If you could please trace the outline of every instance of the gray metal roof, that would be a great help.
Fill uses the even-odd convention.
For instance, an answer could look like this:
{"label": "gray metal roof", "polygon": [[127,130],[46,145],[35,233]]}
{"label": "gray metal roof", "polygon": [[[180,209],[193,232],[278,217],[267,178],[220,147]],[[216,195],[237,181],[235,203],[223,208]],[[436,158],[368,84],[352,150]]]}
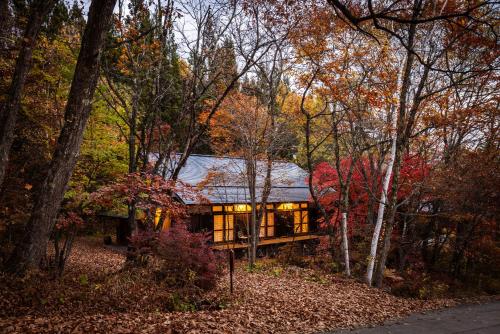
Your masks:
{"label": "gray metal roof", "polygon": [[[199,187],[206,198],[213,203],[248,203],[250,199],[246,178],[245,160],[241,158],[208,156],[192,154],[187,160],[179,175],[179,180],[190,185]],[[271,178],[272,189],[268,199],[268,203],[285,202],[305,202],[310,200],[310,194],[306,181],[308,174],[294,163],[278,161],[272,163]],[[259,161],[257,165],[257,201],[260,201],[267,165],[265,161]],[[187,204],[196,204],[192,199],[184,198],[180,195],[181,199]]]}

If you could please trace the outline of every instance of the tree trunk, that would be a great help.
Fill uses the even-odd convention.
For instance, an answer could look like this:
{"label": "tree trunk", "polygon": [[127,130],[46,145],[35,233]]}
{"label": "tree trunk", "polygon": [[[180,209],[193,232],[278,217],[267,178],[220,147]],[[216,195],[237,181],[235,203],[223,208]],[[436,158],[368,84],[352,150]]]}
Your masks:
{"label": "tree trunk", "polygon": [[0,52],[5,51],[12,42],[10,40],[12,37],[12,18],[9,6],[9,0],[0,0]]}
{"label": "tree trunk", "polygon": [[256,163],[255,158],[251,153],[247,160],[247,174],[251,206],[250,232],[249,245],[249,268],[252,269],[254,268],[256,259],[256,252],[258,241],[258,236],[256,208]]}
{"label": "tree trunk", "polygon": [[50,166],[44,182],[38,191],[28,224],[22,240],[16,247],[8,263],[9,270],[18,273],[23,273],[26,269],[38,267],[42,258],[45,254],[49,238],[62,201],[67,184],[70,178],[77,159],[85,128],[91,109],[91,103],[98,79],[101,51],[105,36],[109,28],[114,7],[116,0],[93,0],[90,6],[87,25],[85,29],[65,112],[65,122],[58,140]]}
{"label": "tree trunk", "polygon": [[[17,58],[15,68],[10,86],[7,95],[6,101],[0,106],[0,188],[4,179],[7,166],[10,149],[14,138],[14,131],[16,124],[17,115],[19,111],[22,95],[26,79],[31,63],[33,50],[43,22],[55,4],[56,0],[37,0],[31,6],[30,15],[22,41],[21,49]],[[2,7],[5,6],[4,2],[8,2],[2,0]]]}
{"label": "tree trunk", "polygon": [[250,241],[249,267],[252,269],[254,268],[256,260],[257,247],[258,241],[258,232],[259,230],[256,225],[257,225],[256,212],[256,201],[254,196],[251,201],[251,205],[252,209],[251,214],[251,222],[250,230],[251,234]]}
{"label": "tree trunk", "polygon": [[403,273],[405,268],[407,255],[407,246],[406,237],[408,233],[408,224],[409,226],[407,215],[404,219],[403,223],[403,227],[398,249],[399,251],[399,273]]}
{"label": "tree trunk", "polygon": [[344,257],[345,271],[346,277],[350,277],[351,273],[350,270],[349,249],[348,244],[347,223],[347,212],[342,212],[341,226],[342,240],[342,249]]}
{"label": "tree trunk", "polygon": [[[136,145],[137,125],[138,103],[138,99],[139,89],[137,84],[137,80],[135,77],[133,80],[134,93],[133,91],[132,101],[131,114],[129,118],[129,137],[128,141],[129,157],[129,173],[133,173],[137,172],[137,158],[136,151],[137,153]],[[136,210],[136,204],[134,199],[132,202],[128,204],[128,218],[127,216],[129,238],[137,232]]]}
{"label": "tree trunk", "polygon": [[[389,162],[387,168],[386,173],[384,177],[383,185],[381,193],[381,197],[378,209],[377,218],[372,238],[366,276],[366,281],[368,285],[372,286],[372,280],[375,264],[377,253],[378,243],[383,222],[384,213],[387,203],[387,191],[388,191],[394,163],[396,151],[396,134],[393,134],[392,143]],[[392,124],[394,129],[396,128],[397,120],[397,115],[394,109],[393,111],[393,117]]]}
{"label": "tree trunk", "polygon": [[[406,55],[406,59],[403,72],[401,79],[401,86],[399,96],[399,107],[396,131],[396,145],[393,170],[393,178],[391,190],[392,191],[390,203],[390,213],[386,225],[384,233],[384,244],[380,256],[377,268],[376,277],[376,284],[379,288],[382,286],[387,257],[390,247],[392,234],[397,208],[397,195],[402,158],[403,151],[410,135],[415,114],[418,107],[418,103],[421,90],[426,79],[425,73],[420,82],[419,89],[415,92],[414,101],[411,111],[412,115],[407,119],[407,110],[408,106],[407,101],[412,79],[412,69],[415,57],[413,50],[416,31],[416,24],[412,23],[409,28]],[[417,17],[420,10],[420,3],[416,2],[413,11],[413,18]]]}
{"label": "tree trunk", "polygon": [[396,149],[394,172],[393,173],[393,181],[391,189],[390,212],[386,225],[384,233],[384,243],[381,252],[377,268],[376,277],[376,286],[381,288],[383,281],[384,273],[387,259],[390,248],[391,240],[397,209],[397,192],[398,188],[401,165],[401,153]]}

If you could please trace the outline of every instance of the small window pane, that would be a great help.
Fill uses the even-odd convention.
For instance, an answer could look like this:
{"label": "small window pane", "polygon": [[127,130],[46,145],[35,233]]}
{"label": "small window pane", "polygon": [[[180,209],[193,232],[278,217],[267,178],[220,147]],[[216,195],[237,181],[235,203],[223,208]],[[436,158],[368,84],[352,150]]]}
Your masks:
{"label": "small window pane", "polygon": [[269,226],[273,226],[274,224],[274,213],[272,212],[268,212],[267,217],[267,225]]}
{"label": "small window pane", "polygon": [[301,203],[300,206],[302,208],[307,208],[308,206],[308,204],[306,203]]}
{"label": "small window pane", "polygon": [[266,207],[268,209],[273,209],[273,204],[267,204]]}
{"label": "small window pane", "polygon": [[274,226],[268,226],[267,229],[267,236],[269,237],[274,236]]}
{"label": "small window pane", "polygon": [[301,224],[294,224],[294,233],[301,233]]}
{"label": "small window pane", "polygon": [[218,212],[222,211],[222,206],[213,206],[212,209],[214,212]]}
{"label": "small window pane", "polygon": [[228,211],[233,211],[233,206],[232,205],[230,206],[225,206],[225,210]]}
{"label": "small window pane", "polygon": [[224,228],[223,225],[223,215],[214,215],[214,230],[222,230]]}
{"label": "small window pane", "polygon": [[301,212],[299,211],[295,211],[294,214],[294,224],[300,224],[301,222]]}
{"label": "small window pane", "polygon": [[292,207],[294,208],[292,209],[299,209],[299,204],[297,203],[293,203]]}
{"label": "small window pane", "polygon": [[226,218],[226,228],[229,229],[233,229],[234,223],[234,215],[227,215]]}
{"label": "small window pane", "polygon": [[214,242],[222,242],[223,240],[223,231],[214,231]]}
{"label": "small window pane", "polygon": [[230,230],[226,230],[226,241],[230,241],[234,239],[234,230],[232,229],[228,229]]}
{"label": "small window pane", "polygon": [[305,223],[303,224],[302,225],[302,232],[304,233],[308,232],[308,225],[309,224]]}
{"label": "small window pane", "polygon": [[265,237],[265,227],[261,227],[260,229],[260,233],[259,236],[261,237]]}
{"label": "small window pane", "polygon": [[302,221],[303,223],[307,223],[308,221],[308,211],[304,210],[303,212],[302,210]]}

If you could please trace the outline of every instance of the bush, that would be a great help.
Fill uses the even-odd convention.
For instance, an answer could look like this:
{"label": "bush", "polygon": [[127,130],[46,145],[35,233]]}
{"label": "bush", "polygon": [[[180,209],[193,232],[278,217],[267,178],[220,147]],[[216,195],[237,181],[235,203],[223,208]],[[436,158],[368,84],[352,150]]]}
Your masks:
{"label": "bush", "polygon": [[161,276],[168,285],[176,287],[197,287],[207,291],[216,285],[220,272],[219,262],[212,249],[208,244],[208,236],[202,233],[190,233],[184,224],[176,224],[167,231],[160,234],[156,254],[160,262],[160,272]]}
{"label": "bush", "polygon": [[208,243],[209,236],[202,233],[193,233],[189,232],[185,224],[179,223],[174,225],[167,231],[162,232],[148,231],[142,231],[130,238],[128,257],[132,264],[137,265],[144,266],[150,263],[154,257],[157,261],[154,263],[159,267],[158,275],[161,280],[171,287],[182,288],[198,287],[204,290],[208,290],[215,287],[220,272],[219,259],[211,248]]}
{"label": "bush", "polygon": [[129,238],[129,246],[127,252],[127,259],[136,265],[146,265],[149,263],[152,256],[157,253],[159,241],[159,234],[153,231],[140,231]]}
{"label": "bush", "polygon": [[404,279],[399,280],[391,286],[391,293],[397,296],[424,299],[443,298],[449,295],[450,288],[450,282],[440,279],[437,277],[432,277],[426,274],[423,274],[412,272]]}
{"label": "bush", "polygon": [[485,292],[492,295],[496,295],[500,294],[500,279],[496,278],[489,277],[485,279],[483,283],[483,287],[482,287]]}

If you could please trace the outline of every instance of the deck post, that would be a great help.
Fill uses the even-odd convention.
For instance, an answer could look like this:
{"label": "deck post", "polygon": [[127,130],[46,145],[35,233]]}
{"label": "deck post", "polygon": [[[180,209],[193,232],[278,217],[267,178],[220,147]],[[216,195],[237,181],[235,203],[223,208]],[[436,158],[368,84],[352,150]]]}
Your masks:
{"label": "deck post", "polygon": [[230,250],[229,251],[229,264],[230,282],[230,293],[233,294],[233,282],[234,264],[234,250],[232,249]]}

